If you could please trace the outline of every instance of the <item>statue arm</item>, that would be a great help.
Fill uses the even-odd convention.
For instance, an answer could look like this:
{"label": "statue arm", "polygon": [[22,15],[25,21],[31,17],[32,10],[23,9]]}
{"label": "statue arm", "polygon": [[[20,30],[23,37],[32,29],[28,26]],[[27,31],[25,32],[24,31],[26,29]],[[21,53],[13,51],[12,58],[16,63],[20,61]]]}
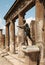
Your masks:
{"label": "statue arm", "polygon": [[17,26],[18,27],[22,29],[24,29],[26,24],[25,22],[25,24]]}
{"label": "statue arm", "polygon": [[25,27],[26,23],[22,25],[19,26],[21,27]]}
{"label": "statue arm", "polygon": [[24,27],[20,26],[16,26],[22,29],[24,29]]}

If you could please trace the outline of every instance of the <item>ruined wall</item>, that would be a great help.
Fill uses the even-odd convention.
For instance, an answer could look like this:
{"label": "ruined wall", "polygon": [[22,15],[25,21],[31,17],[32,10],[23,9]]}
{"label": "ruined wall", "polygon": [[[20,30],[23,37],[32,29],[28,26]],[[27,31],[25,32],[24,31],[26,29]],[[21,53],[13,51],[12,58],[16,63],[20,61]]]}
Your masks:
{"label": "ruined wall", "polygon": [[5,48],[5,35],[2,35],[2,48]]}
{"label": "ruined wall", "polygon": [[2,30],[0,30],[0,46],[1,48],[2,40]]}
{"label": "ruined wall", "polygon": [[5,46],[5,35],[2,34],[2,28],[0,31],[0,48],[2,48],[2,50]]}

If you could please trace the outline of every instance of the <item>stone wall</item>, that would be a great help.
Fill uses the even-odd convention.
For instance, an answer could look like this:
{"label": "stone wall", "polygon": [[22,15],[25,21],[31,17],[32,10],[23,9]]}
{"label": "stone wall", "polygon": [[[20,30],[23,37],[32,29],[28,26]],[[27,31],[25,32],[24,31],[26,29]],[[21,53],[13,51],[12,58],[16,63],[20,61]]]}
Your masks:
{"label": "stone wall", "polygon": [[1,48],[2,40],[2,29],[0,29],[0,46]]}
{"label": "stone wall", "polygon": [[2,48],[5,48],[5,35],[2,34]]}
{"label": "stone wall", "polygon": [[2,29],[0,29],[0,48],[4,49],[5,45],[5,35],[2,34]]}

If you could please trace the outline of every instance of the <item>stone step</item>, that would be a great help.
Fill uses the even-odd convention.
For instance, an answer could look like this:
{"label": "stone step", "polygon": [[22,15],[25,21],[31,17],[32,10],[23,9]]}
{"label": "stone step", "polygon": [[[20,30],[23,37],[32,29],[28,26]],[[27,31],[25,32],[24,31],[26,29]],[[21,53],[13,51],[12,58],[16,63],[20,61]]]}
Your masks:
{"label": "stone step", "polygon": [[28,63],[29,58],[28,60],[25,56],[25,58],[20,58],[19,59],[18,54],[12,54],[8,52],[9,55],[4,57],[14,65],[16,64],[17,65],[27,65],[31,64],[32,65],[36,65],[37,63],[36,62],[32,62],[30,58],[30,61]]}
{"label": "stone step", "polygon": [[8,53],[4,53],[0,55],[3,57],[9,55]]}
{"label": "stone step", "polygon": [[4,49],[5,50],[0,49],[0,54],[3,54],[8,52]]}
{"label": "stone step", "polygon": [[9,51],[8,54],[15,59],[16,57],[19,61],[21,59],[21,60],[24,64],[25,58],[26,57],[22,58],[20,58],[18,54],[11,54]]}
{"label": "stone step", "polygon": [[4,50],[0,49],[0,55],[3,57],[9,55],[5,49]]}
{"label": "stone step", "polygon": [[22,60],[17,58],[10,55],[4,57],[6,58],[6,59],[14,65],[26,65]]}

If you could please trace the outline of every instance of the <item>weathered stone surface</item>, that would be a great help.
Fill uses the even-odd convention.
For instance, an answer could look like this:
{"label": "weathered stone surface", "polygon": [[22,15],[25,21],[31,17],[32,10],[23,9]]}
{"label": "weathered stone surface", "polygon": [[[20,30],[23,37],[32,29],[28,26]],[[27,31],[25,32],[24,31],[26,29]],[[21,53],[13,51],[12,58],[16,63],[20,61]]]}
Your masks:
{"label": "weathered stone surface", "polygon": [[[23,1],[17,0],[19,1],[16,1],[8,12],[6,16],[4,17],[5,19],[10,18],[12,20],[15,18],[17,18],[18,14],[21,12],[25,13],[28,9],[33,7],[35,4],[35,0],[34,1],[32,0],[21,0]],[[9,15],[9,13],[10,13],[10,14]]]}
{"label": "weathered stone surface", "polygon": [[2,30],[0,30],[0,46],[1,48],[2,40]]}
{"label": "weathered stone surface", "polygon": [[10,26],[6,25],[6,29],[5,40],[5,47],[8,52],[9,49],[9,27]]}
{"label": "weathered stone surface", "polygon": [[[36,41],[43,41],[42,38],[42,34],[43,22],[43,4],[38,0],[36,3]],[[42,12],[39,12],[40,11]]]}
{"label": "weathered stone surface", "polygon": [[2,49],[6,48],[5,47],[5,35],[2,34]]}
{"label": "weathered stone surface", "polygon": [[[18,32],[19,40],[19,44],[20,42],[24,43],[24,30],[20,28],[19,28]],[[24,16],[22,12],[20,15],[19,13],[19,24],[18,22],[19,26],[25,24],[23,23],[24,19]]]}
{"label": "weathered stone surface", "polygon": [[32,20],[30,24],[30,33],[32,38],[34,42],[32,43],[34,46],[35,42],[35,20]]}
{"label": "weathered stone surface", "polygon": [[0,29],[0,48],[4,49],[5,47],[5,35],[2,34],[2,29]]}
{"label": "weathered stone surface", "polygon": [[38,47],[39,46],[33,45],[31,46],[27,46],[25,49],[22,45],[22,51],[26,53],[37,52],[39,52],[40,51]]}
{"label": "weathered stone surface", "polygon": [[14,23],[10,20],[10,52],[13,53],[15,52],[15,27]]}
{"label": "weathered stone surface", "polygon": [[[24,30],[20,28],[19,28],[18,32],[19,44],[19,50],[20,50],[19,54],[21,57],[21,54],[23,58],[24,54],[21,50],[20,47],[21,49],[22,43],[23,45],[25,41],[24,37],[25,39]],[[22,12],[20,15],[19,13],[19,26],[25,24],[23,23],[24,19],[24,16]]]}
{"label": "weathered stone surface", "polygon": [[37,34],[35,36],[36,40],[36,44],[40,46],[41,48],[40,47],[41,55],[40,61],[43,60],[43,54],[44,56],[43,51],[44,51],[43,48],[44,47],[43,44],[44,43],[43,39],[42,35],[43,37],[43,30],[42,32],[43,24],[44,14],[43,13],[44,9],[43,2],[39,1],[41,0],[36,0],[36,30],[35,34]]}
{"label": "weathered stone surface", "polygon": [[[33,65],[33,64],[36,65],[37,64],[38,65],[39,64],[39,61],[40,61],[40,65],[43,65],[41,64],[42,63],[43,57],[44,56],[44,53],[43,52],[45,52],[43,49],[45,47],[44,39],[43,39],[43,31],[42,31],[43,26],[45,26],[44,23],[45,20],[44,19],[45,19],[45,10],[44,9],[45,9],[45,1],[43,2],[42,0],[22,0],[22,1],[21,0],[18,0],[16,1],[16,4],[14,3],[11,9],[8,11],[9,13],[6,14],[5,19],[7,20],[8,19],[10,18],[12,21],[10,21],[10,29],[9,30],[10,30],[10,51],[11,53],[14,53],[14,49],[15,47],[14,47],[15,46],[14,43],[15,42],[14,39],[16,38],[14,37],[15,35],[14,35],[14,25],[13,22],[15,22],[13,20],[19,18],[19,25],[22,25],[23,24],[23,17],[25,16],[23,15],[24,13],[27,12],[28,9],[29,9],[35,5],[36,6],[36,20],[35,20],[35,23],[32,28],[34,27],[35,24],[37,25],[35,26],[35,32],[32,32],[35,37],[33,37],[36,42],[36,44],[39,47],[40,53],[42,55],[39,57],[39,56],[37,56],[37,54],[35,55],[35,52],[34,55],[33,54],[30,54],[28,55],[28,54],[26,55],[27,56],[25,61],[28,61],[26,62],[27,65],[30,65],[30,64]],[[18,31],[18,40],[20,40],[18,42],[19,43],[19,56],[24,56],[24,53],[21,51],[21,47],[23,42],[24,43],[24,30],[21,29],[19,29],[19,31]],[[37,61],[36,62],[31,61],[32,59],[31,57],[33,57],[34,60],[36,55],[37,56],[37,58],[40,58],[40,60],[39,59],[37,59]],[[8,46],[8,43],[9,41],[8,40],[9,39],[8,33],[6,33],[8,35],[6,36],[6,42],[7,44],[6,45]],[[6,25],[9,24],[9,22],[6,22]],[[18,5],[20,5],[18,6]],[[38,54],[38,55],[40,55]],[[8,29],[7,29],[8,30]],[[44,34],[45,34],[45,33]],[[6,47],[7,48],[7,47]],[[37,63],[38,62],[38,63]]]}

